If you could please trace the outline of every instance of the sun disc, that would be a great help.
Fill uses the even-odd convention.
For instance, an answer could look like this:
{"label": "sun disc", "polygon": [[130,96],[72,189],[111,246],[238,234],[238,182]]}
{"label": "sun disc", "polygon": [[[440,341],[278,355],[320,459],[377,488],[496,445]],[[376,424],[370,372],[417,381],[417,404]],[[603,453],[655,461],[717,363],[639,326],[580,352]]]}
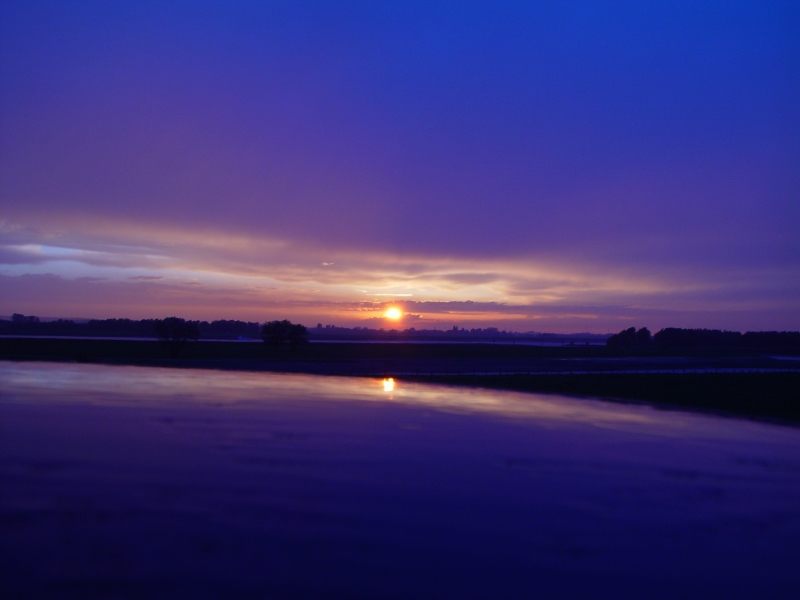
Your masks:
{"label": "sun disc", "polygon": [[390,306],[392,307],[387,308],[384,314],[385,318],[392,320],[399,320],[402,318],[403,314],[402,310],[398,307],[394,306]]}

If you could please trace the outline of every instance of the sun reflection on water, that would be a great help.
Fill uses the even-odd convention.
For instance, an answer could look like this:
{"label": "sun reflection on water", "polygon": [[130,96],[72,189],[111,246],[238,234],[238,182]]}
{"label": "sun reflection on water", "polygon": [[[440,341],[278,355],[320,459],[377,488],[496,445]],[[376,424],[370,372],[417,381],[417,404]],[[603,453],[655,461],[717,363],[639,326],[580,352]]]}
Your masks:
{"label": "sun reflection on water", "polygon": [[491,415],[568,426],[586,426],[647,428],[650,433],[663,430],[685,432],[695,427],[707,437],[712,430],[725,431],[727,421],[679,412],[662,412],[648,407],[563,396],[440,385],[399,380],[394,377],[369,378],[237,371],[219,371],[77,364],[35,363],[4,363],[0,361],[0,405],[14,400],[12,390],[26,390],[26,402],[73,402],[76,397],[84,404],[96,405],[157,406],[209,406],[251,410],[286,407],[309,406],[314,403],[342,402],[349,404],[355,402],[382,403],[452,412]]}

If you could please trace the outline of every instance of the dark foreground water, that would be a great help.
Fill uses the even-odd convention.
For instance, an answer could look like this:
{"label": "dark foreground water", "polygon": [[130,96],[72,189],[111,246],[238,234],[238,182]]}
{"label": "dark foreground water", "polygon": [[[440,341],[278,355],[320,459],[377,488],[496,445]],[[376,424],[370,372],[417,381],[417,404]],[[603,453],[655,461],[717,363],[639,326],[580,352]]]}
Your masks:
{"label": "dark foreground water", "polygon": [[517,598],[590,597],[670,598],[797,597],[800,581],[800,429],[564,397],[444,387],[369,379],[123,367],[4,362],[0,364],[0,593],[4,598],[253,597]]}

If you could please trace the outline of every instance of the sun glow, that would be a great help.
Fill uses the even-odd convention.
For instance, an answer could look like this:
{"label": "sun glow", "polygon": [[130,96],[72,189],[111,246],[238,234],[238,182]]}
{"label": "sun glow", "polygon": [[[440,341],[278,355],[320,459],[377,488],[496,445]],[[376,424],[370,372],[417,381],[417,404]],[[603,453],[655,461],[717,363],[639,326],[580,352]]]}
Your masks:
{"label": "sun glow", "polygon": [[403,311],[399,307],[393,306],[389,306],[384,313],[384,317],[390,320],[399,321],[403,316]]}
{"label": "sun glow", "polygon": [[389,393],[394,392],[396,385],[394,378],[391,377],[387,378],[383,378],[382,383],[383,391]]}

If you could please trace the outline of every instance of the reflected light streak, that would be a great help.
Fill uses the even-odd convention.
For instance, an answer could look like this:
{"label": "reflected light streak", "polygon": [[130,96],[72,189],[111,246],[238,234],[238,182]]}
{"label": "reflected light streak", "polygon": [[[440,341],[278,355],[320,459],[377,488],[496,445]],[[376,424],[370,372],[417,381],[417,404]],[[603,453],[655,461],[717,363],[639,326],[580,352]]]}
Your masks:
{"label": "reflected light streak", "polygon": [[[599,426],[640,427],[646,425],[654,429],[685,428],[687,417],[681,413],[654,415],[651,409],[552,395],[443,386],[409,382],[400,386],[396,378],[367,378],[271,373],[210,371],[202,369],[185,370],[154,367],[83,365],[32,362],[24,364],[0,364],[0,380],[7,387],[35,388],[41,401],[68,402],[71,394],[80,394],[87,405],[106,406],[225,406],[227,410],[275,407],[298,400],[325,403],[333,401],[389,403],[452,412],[488,414],[510,418]],[[689,421],[703,423],[704,435],[710,435],[711,428],[703,417],[690,416]],[[386,391],[386,385],[394,385],[393,392]]]}

